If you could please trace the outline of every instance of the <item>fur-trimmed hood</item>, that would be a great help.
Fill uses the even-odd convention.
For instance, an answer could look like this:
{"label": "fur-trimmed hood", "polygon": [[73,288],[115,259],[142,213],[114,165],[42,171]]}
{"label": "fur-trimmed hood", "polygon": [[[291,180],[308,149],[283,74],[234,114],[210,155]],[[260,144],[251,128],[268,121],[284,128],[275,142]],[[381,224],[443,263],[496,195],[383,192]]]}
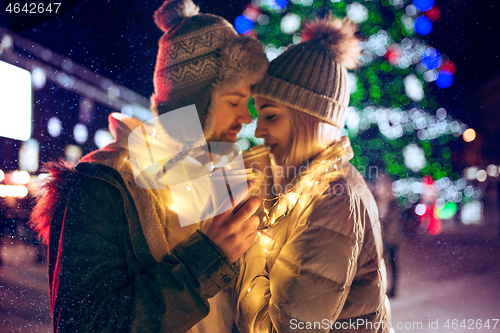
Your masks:
{"label": "fur-trimmed hood", "polygon": [[44,169],[49,173],[49,177],[46,178],[37,197],[36,204],[33,209],[31,215],[30,223],[33,227],[35,231],[45,244],[48,244],[51,221],[55,211],[63,198],[67,197],[69,187],[76,173],[75,167],[62,159],[50,162],[44,164]]}

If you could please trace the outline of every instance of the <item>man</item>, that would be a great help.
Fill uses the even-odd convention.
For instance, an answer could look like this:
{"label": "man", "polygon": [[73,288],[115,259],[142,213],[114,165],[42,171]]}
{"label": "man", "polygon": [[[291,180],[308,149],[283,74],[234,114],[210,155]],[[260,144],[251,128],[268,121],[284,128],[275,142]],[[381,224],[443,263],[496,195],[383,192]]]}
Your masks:
{"label": "man", "polygon": [[[61,162],[47,165],[51,175],[45,186],[45,194],[39,198],[32,216],[33,225],[48,245],[48,264],[51,307],[54,332],[185,332],[209,313],[208,300],[222,290],[233,286],[238,272],[233,264],[254,241],[258,219],[251,216],[258,207],[259,199],[251,199],[237,212],[227,211],[215,217],[201,232],[197,230],[181,240],[171,229],[173,207],[166,204],[165,191],[138,185],[133,164],[143,156],[128,144],[127,138],[135,127],[144,125],[116,115],[110,117],[110,129],[117,139],[111,145],[87,155],[73,168]],[[178,1],[167,0],[155,13],[155,22],[165,33],[160,40],[154,79],[155,92],[151,99],[158,120],[169,140],[168,145],[188,148],[195,143],[183,117],[173,118],[165,114],[195,104],[206,142],[234,142],[241,125],[251,120],[246,104],[251,85],[256,83],[266,70],[267,62],[261,45],[251,38],[238,36],[230,24],[218,16],[198,13],[198,9],[190,0]],[[169,159],[158,173],[185,162],[189,154],[181,154],[181,160]],[[159,135],[156,130],[144,136],[152,145]],[[163,161],[155,159],[149,166],[162,165]]]}

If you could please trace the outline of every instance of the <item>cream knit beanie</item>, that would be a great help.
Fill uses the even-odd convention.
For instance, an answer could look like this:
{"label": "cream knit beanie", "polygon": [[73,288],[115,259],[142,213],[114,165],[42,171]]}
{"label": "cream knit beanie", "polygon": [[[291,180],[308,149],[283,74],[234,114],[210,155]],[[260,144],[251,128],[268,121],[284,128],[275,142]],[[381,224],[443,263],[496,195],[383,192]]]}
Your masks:
{"label": "cream knit beanie", "polygon": [[359,40],[355,35],[357,28],[356,24],[344,19],[328,17],[307,22],[302,32],[302,42],[291,46],[284,52],[270,63],[267,73],[262,81],[254,87],[252,93],[277,101],[298,110],[319,118],[339,128],[343,128],[345,124],[345,118],[350,96],[347,83],[347,69],[353,69],[357,65],[361,50]]}

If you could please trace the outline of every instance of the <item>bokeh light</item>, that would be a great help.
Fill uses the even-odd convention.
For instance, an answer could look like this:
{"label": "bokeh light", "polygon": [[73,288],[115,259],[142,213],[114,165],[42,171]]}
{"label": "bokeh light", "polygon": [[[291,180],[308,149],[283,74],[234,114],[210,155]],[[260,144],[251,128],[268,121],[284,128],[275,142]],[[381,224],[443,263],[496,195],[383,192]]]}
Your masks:
{"label": "bokeh light", "polygon": [[453,74],[450,72],[446,70],[440,70],[438,73],[438,77],[435,82],[438,87],[444,89],[450,87],[453,83]]}
{"label": "bokeh light", "polygon": [[88,137],[88,130],[86,126],[80,123],[76,125],[75,126],[73,132],[74,138],[76,142],[80,144],[84,144],[87,141]]}
{"label": "bokeh light", "polygon": [[421,58],[421,62],[425,69],[429,70],[433,70],[439,67],[440,66],[442,61],[441,56],[438,51],[433,48],[429,48],[423,53]]}
{"label": "bokeh light", "polygon": [[57,137],[61,134],[62,128],[62,124],[59,118],[55,117],[52,117],[48,120],[47,124],[47,128],[49,135],[53,137]]}
{"label": "bokeh light", "polygon": [[98,129],[95,134],[94,139],[95,145],[100,149],[104,148],[107,145],[113,142],[114,140],[113,136],[111,134],[108,130],[104,129]]}
{"label": "bokeh light", "polygon": [[482,169],[477,172],[476,177],[479,182],[484,182],[487,178],[487,173],[486,171]]}
{"label": "bokeh light", "polygon": [[493,177],[498,177],[500,173],[500,171],[498,167],[495,165],[491,164],[489,165],[488,166],[486,170],[488,175],[488,176]]}
{"label": "bokeh light", "polygon": [[288,1],[286,0],[271,0],[270,3],[270,4],[272,8],[280,10],[285,8],[287,4]]}
{"label": "bokeh light", "polygon": [[237,17],[236,17],[234,26],[236,31],[240,34],[245,34],[249,32],[253,29],[254,25],[254,22],[245,16],[241,15]]}
{"label": "bokeh light", "polygon": [[441,14],[441,13],[438,6],[436,5],[435,4],[432,8],[424,12],[424,15],[429,18],[429,19],[431,22],[435,22],[440,18]]}
{"label": "bokeh light", "polygon": [[30,175],[28,172],[24,171],[13,171],[11,175],[11,182],[14,184],[27,184],[30,180]]}
{"label": "bokeh light", "polygon": [[414,0],[413,4],[418,11],[423,12],[431,9],[434,5],[434,0]]}
{"label": "bokeh light", "polygon": [[443,61],[443,64],[441,69],[444,70],[451,72],[454,75],[456,71],[456,66],[451,60],[447,59]]}
{"label": "bokeh light", "polygon": [[417,33],[421,35],[427,35],[431,32],[433,27],[431,22],[428,18],[424,16],[420,16],[415,20],[414,24],[414,28]]}
{"label": "bokeh light", "polygon": [[472,142],[476,137],[476,133],[474,129],[470,128],[468,128],[468,129],[464,131],[463,136],[463,140],[466,142]]}
{"label": "bokeh light", "polygon": [[286,34],[292,35],[293,34],[300,28],[301,20],[300,16],[294,13],[289,13],[282,18],[280,27],[282,32]]}
{"label": "bokeh light", "polygon": [[415,208],[415,213],[419,216],[421,216],[425,214],[426,210],[426,206],[423,204],[418,204]]}
{"label": "bokeh light", "polygon": [[361,23],[367,20],[369,16],[369,13],[367,8],[363,5],[357,2],[348,5],[346,9],[346,15],[349,19],[355,23]]}

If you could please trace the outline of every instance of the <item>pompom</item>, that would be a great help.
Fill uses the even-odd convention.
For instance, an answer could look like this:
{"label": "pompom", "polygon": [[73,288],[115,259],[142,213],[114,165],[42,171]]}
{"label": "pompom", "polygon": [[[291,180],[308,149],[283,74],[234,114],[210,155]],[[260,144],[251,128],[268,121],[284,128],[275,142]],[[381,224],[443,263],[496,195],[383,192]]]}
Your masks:
{"label": "pompom", "polygon": [[301,41],[304,42],[312,40],[319,39],[322,45],[324,45],[329,52],[334,55],[335,61],[339,63],[348,69],[353,69],[358,65],[361,54],[361,49],[360,40],[355,34],[358,29],[357,25],[349,20],[337,18],[330,15],[322,19],[318,18],[314,20],[306,22],[301,34]]}
{"label": "pompom", "polygon": [[161,7],[156,10],[154,14],[154,19],[156,24],[162,31],[167,32],[176,26],[183,19],[187,17],[196,16],[199,12],[199,7],[194,4],[192,0],[166,0]]}

